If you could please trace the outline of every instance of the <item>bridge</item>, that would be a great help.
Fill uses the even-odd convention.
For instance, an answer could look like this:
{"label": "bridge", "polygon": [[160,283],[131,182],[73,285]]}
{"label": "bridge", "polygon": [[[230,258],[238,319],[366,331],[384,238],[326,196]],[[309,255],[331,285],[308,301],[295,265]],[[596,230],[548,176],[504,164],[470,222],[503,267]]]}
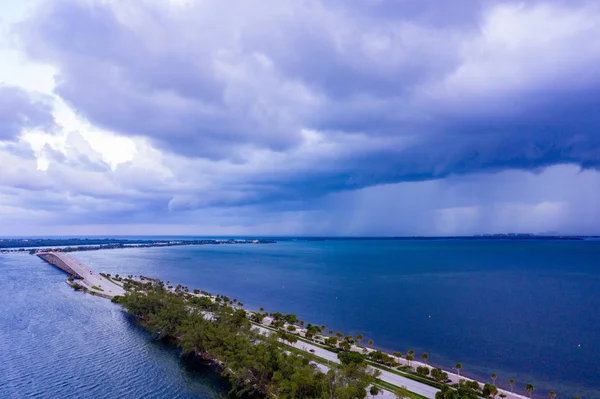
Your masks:
{"label": "bridge", "polygon": [[36,254],[40,258],[64,271],[77,279],[76,282],[90,292],[101,296],[112,297],[119,295],[124,295],[125,291],[122,286],[117,283],[102,276],[69,254],[62,252],[45,252]]}

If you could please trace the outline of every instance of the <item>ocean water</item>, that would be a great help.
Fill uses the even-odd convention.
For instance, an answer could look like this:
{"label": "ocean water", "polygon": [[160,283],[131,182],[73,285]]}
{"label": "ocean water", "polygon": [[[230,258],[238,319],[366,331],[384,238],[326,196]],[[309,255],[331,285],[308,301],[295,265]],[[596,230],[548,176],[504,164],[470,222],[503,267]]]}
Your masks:
{"label": "ocean water", "polygon": [[186,363],[173,348],[151,339],[149,334],[131,322],[118,305],[107,300],[73,291],[65,282],[66,276],[62,271],[41,263],[32,255],[0,255],[0,399],[41,398],[202,398],[226,398],[230,386],[212,367]]}
{"label": "ocean water", "polygon": [[[522,392],[526,382],[537,386],[533,397],[544,398],[552,388],[562,397],[600,398],[600,241],[460,241],[334,240],[330,241],[286,241],[265,245],[215,245],[183,247],[109,250],[74,253],[76,257],[98,271],[151,276],[239,299],[249,308],[295,313],[303,320],[349,334],[361,333],[381,348],[389,350],[429,352],[431,363],[449,368],[457,362],[463,363],[462,374],[488,381],[492,371],[498,375],[497,385],[508,388],[508,378],[516,378],[518,391]],[[17,302],[10,308],[13,316],[35,312],[38,322],[35,327],[65,335],[59,342],[76,342],[53,347],[41,361],[40,370],[52,369],[51,364],[61,364],[63,356],[85,362],[87,368],[94,362],[84,356],[85,338],[90,333],[98,343],[117,337],[91,357],[104,366],[95,368],[95,373],[106,369],[107,358],[126,352],[128,359],[110,382],[93,388],[98,393],[107,385],[144,392],[150,388],[146,380],[163,381],[159,389],[173,389],[169,397],[211,397],[226,391],[221,381],[206,370],[191,372],[184,368],[174,352],[151,342],[146,334],[130,324],[118,308],[106,301],[70,291],[59,271],[29,255],[14,255],[0,260],[0,294],[4,303]],[[3,314],[0,325],[1,345],[16,339],[21,353],[37,353],[34,344],[44,336],[26,335],[6,322]],[[31,361],[22,363],[18,355],[12,357],[14,371],[8,385],[0,382],[0,391],[16,388],[16,377],[34,368]],[[18,286],[5,288],[7,269]],[[78,325],[81,311],[87,326],[83,335]],[[29,278],[38,277],[26,284],[20,282],[22,272]],[[53,384],[65,384],[56,373],[52,378]],[[0,364],[5,364],[6,350],[1,350]],[[67,390],[74,389],[73,380],[67,378]],[[42,312],[49,304],[53,304],[50,312]],[[151,368],[137,372],[139,367]]]}

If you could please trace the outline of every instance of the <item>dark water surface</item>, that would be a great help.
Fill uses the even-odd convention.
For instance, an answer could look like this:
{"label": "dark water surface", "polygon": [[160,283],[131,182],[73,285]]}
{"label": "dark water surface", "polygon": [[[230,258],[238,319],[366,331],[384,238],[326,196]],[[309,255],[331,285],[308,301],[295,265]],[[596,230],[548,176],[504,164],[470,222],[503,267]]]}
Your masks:
{"label": "dark water surface", "polygon": [[230,386],[213,369],[184,363],[173,348],[151,340],[148,334],[127,319],[120,307],[104,299],[75,292],[65,283],[66,274],[28,255],[0,255],[0,398],[225,398]]}
{"label": "dark water surface", "polygon": [[[557,390],[559,398],[600,398],[600,242],[438,241],[292,241],[266,245],[230,245],[109,250],[73,254],[96,270],[116,274],[142,274],[237,298],[251,308],[296,313],[302,320],[354,335],[360,333],[383,349],[428,351],[431,363],[447,367],[461,361],[464,374],[485,379],[495,371],[500,386],[508,387],[507,379],[514,377],[521,392],[527,382],[537,386],[533,397],[545,398],[550,389]],[[90,397],[101,397],[106,389],[113,389],[106,397],[128,396],[181,397],[213,397],[225,391],[220,380],[209,373],[190,372],[184,369],[175,354],[150,342],[147,336],[128,323],[118,308],[103,300],[71,292],[60,273],[32,256],[0,257],[0,300],[11,305],[0,321],[1,364],[12,364],[8,385],[2,381],[0,388],[14,395],[21,389],[45,397],[44,381],[69,394],[83,383]],[[63,362],[70,366],[69,372],[61,369]]]}

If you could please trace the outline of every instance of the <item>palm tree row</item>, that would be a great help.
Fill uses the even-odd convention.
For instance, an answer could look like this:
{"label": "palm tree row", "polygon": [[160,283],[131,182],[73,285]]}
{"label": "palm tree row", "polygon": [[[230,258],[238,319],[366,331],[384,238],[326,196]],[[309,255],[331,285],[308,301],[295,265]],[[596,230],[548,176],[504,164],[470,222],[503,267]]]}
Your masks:
{"label": "palm tree row", "polygon": [[[338,331],[335,335],[339,340],[345,343],[352,343],[356,342],[360,345],[364,338],[363,334],[357,334],[355,338],[350,335],[345,337],[342,332]],[[410,349],[404,358],[407,362],[410,367],[415,355],[415,349]],[[533,384],[527,383],[525,389],[531,398],[535,388]],[[514,389],[516,382],[514,378],[510,378],[508,381],[510,388],[510,392],[514,394]],[[429,359],[429,355],[427,352],[423,352],[420,357],[426,365]],[[455,368],[458,376],[461,376],[461,371],[463,367],[461,363],[456,363]],[[497,373],[491,373],[492,387],[496,387]],[[398,359],[403,358],[402,352],[393,352],[392,355]],[[550,391],[548,395],[550,399],[555,399],[556,395],[555,391]],[[370,338],[367,342],[370,347],[374,347],[374,341]],[[325,325],[321,325],[320,330],[325,334],[327,330]],[[334,330],[329,329],[328,334],[334,337]],[[299,324],[303,325],[304,324],[301,320]],[[261,312],[265,309],[260,307]],[[502,394],[501,397],[505,397],[507,396]],[[579,397],[575,397],[575,399],[580,399]]]}

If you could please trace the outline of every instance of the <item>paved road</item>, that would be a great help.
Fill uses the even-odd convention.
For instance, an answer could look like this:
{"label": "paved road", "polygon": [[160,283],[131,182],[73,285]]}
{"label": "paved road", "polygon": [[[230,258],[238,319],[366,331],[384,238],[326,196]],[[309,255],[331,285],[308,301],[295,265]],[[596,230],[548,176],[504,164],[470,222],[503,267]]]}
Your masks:
{"label": "paved road", "polygon": [[125,291],[122,287],[108,280],[69,254],[62,252],[54,252],[53,254],[74,270],[77,273],[85,278],[82,280],[77,280],[78,283],[85,286],[90,290],[95,291],[91,286],[96,286],[104,289],[101,293],[109,296],[124,295]]}
{"label": "paved road", "polygon": [[[515,393],[511,393],[510,391],[498,388],[499,394],[505,394],[507,399],[529,399],[529,397]],[[472,381],[472,379],[455,373],[449,372],[445,370],[448,374],[449,378],[453,383],[457,383],[461,380]],[[415,368],[419,366],[425,366],[431,369],[433,366],[417,361],[412,361],[411,364],[412,367]],[[408,365],[407,359],[394,357],[397,363]],[[481,386],[485,385],[479,382]]]}
{"label": "paved road", "polygon": [[[381,374],[380,379],[384,381],[395,385],[399,387],[403,386],[410,391],[421,395],[430,399],[434,399],[436,394],[439,390],[435,388],[384,370],[380,370]],[[297,342],[290,345],[302,350],[309,351],[318,357],[337,363],[340,363],[336,353],[330,351],[304,341],[298,340]],[[270,334],[272,331],[264,327],[256,326],[263,334]]]}

